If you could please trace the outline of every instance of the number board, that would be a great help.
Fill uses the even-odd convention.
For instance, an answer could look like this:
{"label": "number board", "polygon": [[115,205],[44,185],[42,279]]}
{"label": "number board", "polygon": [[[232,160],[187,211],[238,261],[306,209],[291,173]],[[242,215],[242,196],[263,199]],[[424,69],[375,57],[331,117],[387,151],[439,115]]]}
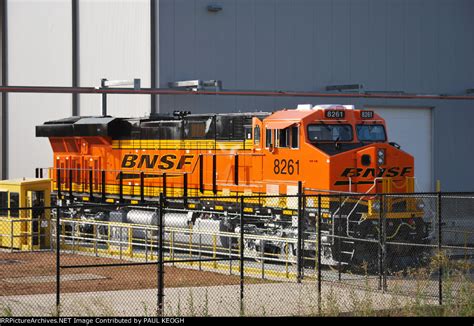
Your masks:
{"label": "number board", "polygon": [[360,114],[361,119],[372,119],[374,116],[374,112],[372,111],[361,111]]}
{"label": "number board", "polygon": [[325,117],[331,119],[343,119],[345,116],[345,111],[337,110],[326,110],[325,113]]}

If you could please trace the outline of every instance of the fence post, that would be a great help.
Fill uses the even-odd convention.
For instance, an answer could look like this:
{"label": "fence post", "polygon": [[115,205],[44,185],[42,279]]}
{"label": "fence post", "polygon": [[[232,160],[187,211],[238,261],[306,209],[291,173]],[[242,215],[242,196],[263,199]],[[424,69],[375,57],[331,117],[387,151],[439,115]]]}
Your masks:
{"label": "fence post", "polygon": [[163,316],[163,310],[164,306],[163,302],[164,296],[164,285],[163,252],[163,220],[164,198],[163,193],[160,193],[159,209],[158,214],[158,255],[157,259],[158,265],[158,307],[158,313],[157,311],[158,316]]}
{"label": "fence post", "polygon": [[297,195],[298,204],[297,208],[298,214],[297,219],[298,217],[297,224],[297,278],[297,282],[301,284],[302,276],[302,223],[303,219],[302,214],[302,182],[298,180],[298,197]]}
{"label": "fence post", "polygon": [[60,226],[60,208],[61,207],[57,206],[56,227],[56,314],[58,318],[60,315],[60,233],[61,235]]}
{"label": "fence post", "polygon": [[338,262],[338,280],[341,281],[342,279],[342,263],[341,259],[342,259],[341,238],[341,231],[342,211],[342,195],[339,195],[339,208],[338,213],[339,217],[336,230],[337,238],[337,249],[339,257]]}
{"label": "fence post", "polygon": [[444,262],[443,260],[442,253],[442,217],[441,208],[442,210],[441,199],[442,199],[441,192],[438,191],[437,198],[437,204],[438,226],[438,244],[439,266],[438,276],[439,294],[439,305],[443,305],[443,270],[442,266]]}
{"label": "fence post", "polygon": [[321,241],[321,217],[322,219],[321,212],[321,194],[318,194],[318,199],[317,232],[317,256],[318,254],[317,260],[318,286],[318,313],[321,314],[321,287],[322,283],[321,276],[321,256],[322,258],[321,249],[322,248]]}
{"label": "fence post", "polygon": [[382,231],[383,226],[382,215],[383,196],[382,193],[379,197],[379,220],[378,245],[378,255],[379,279],[378,290],[382,290],[382,286],[383,280],[382,281],[383,265],[383,252],[382,235],[383,229]]}
{"label": "fence post", "polygon": [[381,205],[380,207],[382,223],[381,225],[382,243],[382,292],[386,292],[387,287],[386,266],[387,256],[386,233],[386,227],[385,206],[385,201],[386,203],[385,196],[387,195],[382,195],[381,200]]}
{"label": "fence post", "polygon": [[244,313],[244,199],[242,195],[240,198],[240,250],[239,254],[240,266],[240,315],[242,316]]}

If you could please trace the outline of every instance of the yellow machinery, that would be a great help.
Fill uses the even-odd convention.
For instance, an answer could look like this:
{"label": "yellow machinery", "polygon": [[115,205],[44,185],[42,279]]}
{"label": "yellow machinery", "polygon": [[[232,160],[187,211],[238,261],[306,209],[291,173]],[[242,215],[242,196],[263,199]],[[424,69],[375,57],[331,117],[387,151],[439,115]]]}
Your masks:
{"label": "yellow machinery", "polygon": [[0,247],[21,250],[34,250],[50,248],[50,210],[44,207],[50,207],[51,179],[24,179],[6,180],[0,181]]}

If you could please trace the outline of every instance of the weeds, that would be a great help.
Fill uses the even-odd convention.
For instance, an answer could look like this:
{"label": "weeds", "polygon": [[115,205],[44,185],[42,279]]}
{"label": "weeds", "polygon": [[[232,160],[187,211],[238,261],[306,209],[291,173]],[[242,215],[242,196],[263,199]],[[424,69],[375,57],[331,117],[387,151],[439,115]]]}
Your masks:
{"label": "weeds", "polygon": [[2,306],[0,309],[2,318],[3,317],[12,317],[13,315],[13,313],[11,307],[7,305],[8,306]]}
{"label": "weeds", "polygon": [[208,297],[208,291],[206,287],[205,292],[204,302],[203,309],[203,313],[202,315],[207,317],[208,315],[209,317],[208,304],[209,304]]}

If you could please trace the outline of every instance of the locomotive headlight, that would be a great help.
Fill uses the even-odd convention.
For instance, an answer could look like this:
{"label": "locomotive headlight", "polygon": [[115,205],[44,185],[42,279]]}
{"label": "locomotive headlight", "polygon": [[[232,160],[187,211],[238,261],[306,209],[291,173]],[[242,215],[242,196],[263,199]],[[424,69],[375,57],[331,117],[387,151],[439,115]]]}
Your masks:
{"label": "locomotive headlight", "polygon": [[379,165],[385,164],[385,150],[383,149],[378,149],[377,152],[377,161]]}

